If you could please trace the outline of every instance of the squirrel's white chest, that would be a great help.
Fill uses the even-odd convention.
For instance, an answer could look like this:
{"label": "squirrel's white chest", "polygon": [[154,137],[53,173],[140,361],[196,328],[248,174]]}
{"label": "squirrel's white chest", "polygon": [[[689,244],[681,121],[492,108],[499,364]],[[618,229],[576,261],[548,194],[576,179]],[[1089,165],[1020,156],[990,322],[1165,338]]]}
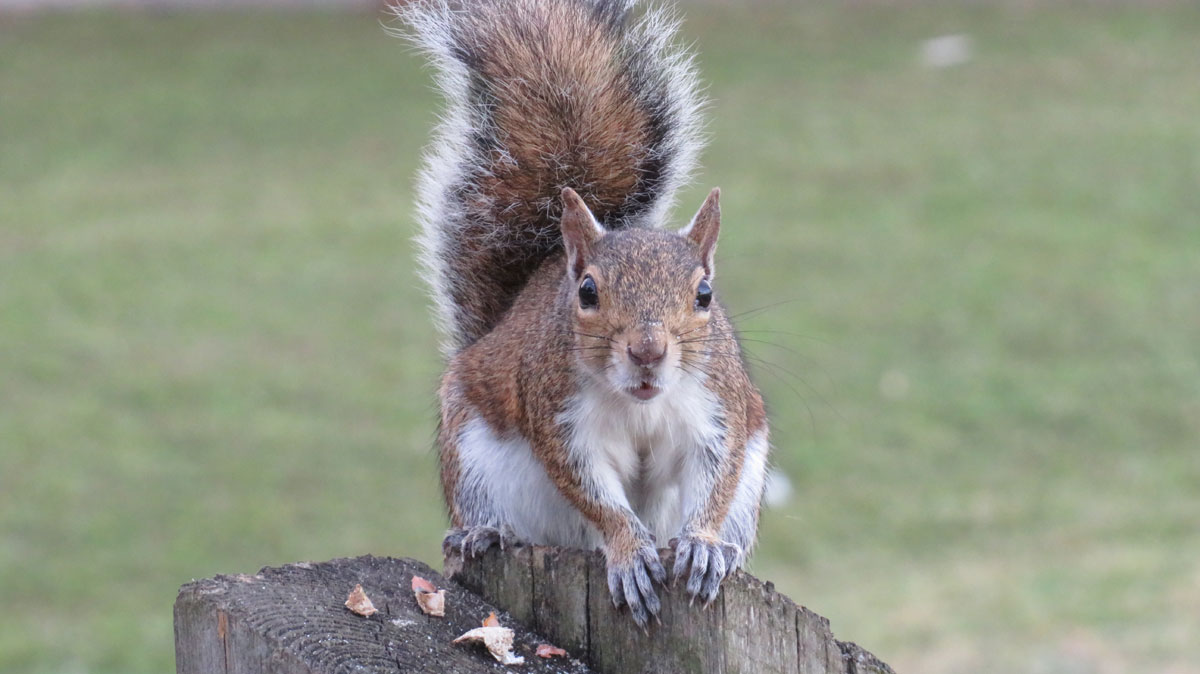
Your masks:
{"label": "squirrel's white chest", "polygon": [[578,464],[589,466],[592,474],[608,493],[621,495],[643,523],[662,541],[678,533],[687,515],[704,495],[687,488],[688,477],[706,473],[696,464],[710,459],[712,450],[721,445],[721,409],[714,395],[698,381],[687,377],[655,399],[644,403],[599,387],[585,387],[570,402],[561,419],[571,430],[567,449]]}
{"label": "squirrel's white chest", "polygon": [[[701,477],[712,472],[704,464],[712,461],[725,445],[721,442],[720,407],[713,395],[700,383],[688,381],[670,389],[660,398],[644,404],[622,400],[602,391],[585,388],[568,403],[558,422],[570,430],[565,449],[573,466],[577,468],[589,499],[617,507],[629,508],[662,544],[679,533],[689,515],[701,504],[712,488]],[[591,548],[603,543],[598,531],[565,499],[534,454],[527,440],[519,435],[497,435],[481,416],[473,416],[457,440],[461,471],[456,502],[466,523],[511,526],[519,538],[530,543]]]}

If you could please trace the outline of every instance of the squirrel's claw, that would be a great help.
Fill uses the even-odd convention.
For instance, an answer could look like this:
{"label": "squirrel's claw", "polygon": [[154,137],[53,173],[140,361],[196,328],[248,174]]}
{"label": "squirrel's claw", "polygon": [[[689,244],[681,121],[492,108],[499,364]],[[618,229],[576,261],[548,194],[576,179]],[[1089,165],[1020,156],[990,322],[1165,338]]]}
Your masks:
{"label": "squirrel's claw", "polygon": [[494,545],[499,546],[501,538],[499,529],[488,526],[477,526],[469,528],[463,540],[460,551],[463,558],[470,557],[474,558],[483,554]]}
{"label": "squirrel's claw", "polygon": [[447,557],[462,550],[462,542],[467,533],[467,529],[463,528],[451,528],[446,534],[442,543],[443,556]]}
{"label": "squirrel's claw", "polygon": [[654,587],[655,582],[661,584],[666,580],[666,573],[659,560],[657,552],[652,545],[646,545],[635,552],[631,560],[625,563],[614,563],[610,561],[608,565],[607,580],[614,607],[629,606],[631,616],[639,627],[646,630],[651,616],[657,618],[662,605]]}
{"label": "squirrel's claw", "polygon": [[443,552],[446,557],[457,551],[462,559],[469,557],[473,558],[483,554],[493,546],[498,546],[502,549],[519,543],[511,529],[506,526],[501,529],[495,527],[483,525],[477,525],[468,527],[451,529],[447,534],[443,542]]}
{"label": "squirrel's claw", "polygon": [[693,535],[684,535],[673,541],[675,549],[675,561],[672,571],[672,582],[686,577],[686,590],[692,601],[698,598],[706,605],[710,603],[716,598],[722,580],[737,567],[741,554],[741,549],[736,545],[718,540],[708,539]]}

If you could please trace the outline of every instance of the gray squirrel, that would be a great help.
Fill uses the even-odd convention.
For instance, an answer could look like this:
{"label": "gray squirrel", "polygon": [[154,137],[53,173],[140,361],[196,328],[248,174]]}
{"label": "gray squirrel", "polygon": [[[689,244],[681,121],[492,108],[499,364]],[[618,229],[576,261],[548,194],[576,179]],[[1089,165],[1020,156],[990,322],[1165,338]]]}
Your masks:
{"label": "gray squirrel", "polygon": [[677,22],[661,8],[634,15],[633,0],[416,0],[397,9],[410,37],[431,59],[448,105],[418,184],[421,260],[432,291],[448,364],[440,386],[439,462],[451,527],[443,544],[448,554],[476,555],[497,544],[522,543],[602,549],[612,598],[642,626],[661,609],[655,586],[667,580],[656,546],[667,542],[675,553],[671,577],[684,580],[688,594],[707,603],[716,598],[722,578],[742,565],[755,540],[768,454],[768,425],[761,396],[747,374],[733,328],[713,289],[714,255],[720,223],[719,191],[714,189],[689,223],[679,230],[663,228],[669,202],[692,168],[701,143],[698,86],[690,55],[673,44]]}

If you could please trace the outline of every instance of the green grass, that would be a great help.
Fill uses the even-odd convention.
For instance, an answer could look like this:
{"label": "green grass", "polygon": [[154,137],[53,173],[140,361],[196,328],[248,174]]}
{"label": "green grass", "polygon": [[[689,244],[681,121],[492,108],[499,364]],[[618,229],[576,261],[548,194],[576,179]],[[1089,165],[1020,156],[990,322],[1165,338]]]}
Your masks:
{"label": "green grass", "polygon": [[[796,483],[791,503],[766,513],[753,569],[903,672],[1200,672],[1200,87],[1200,9],[835,7],[688,7],[687,37],[696,41],[714,100],[705,172],[682,199],[689,214],[712,183],[722,185],[725,219],[717,288],[736,311],[775,305],[742,321],[753,353],[773,411],[775,459]],[[367,553],[414,556],[436,564],[443,519],[432,447],[438,357],[410,246],[412,177],[436,108],[419,61],[366,14],[88,13],[0,18],[0,671],[164,672],[173,667],[171,601],[188,579],[294,561]],[[926,71],[915,60],[920,39],[960,31],[975,38],[976,59],[954,70]]]}

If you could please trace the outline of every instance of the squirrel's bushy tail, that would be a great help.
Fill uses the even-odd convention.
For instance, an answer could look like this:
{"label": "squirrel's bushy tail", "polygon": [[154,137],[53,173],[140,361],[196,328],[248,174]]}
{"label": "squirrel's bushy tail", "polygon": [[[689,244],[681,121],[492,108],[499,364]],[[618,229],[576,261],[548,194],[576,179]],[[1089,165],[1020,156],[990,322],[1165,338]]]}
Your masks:
{"label": "squirrel's bushy tail", "polygon": [[477,341],[497,323],[539,264],[561,244],[558,226],[561,188],[575,188],[605,227],[658,226],[675,191],[687,178],[699,149],[701,101],[689,54],[673,44],[676,22],[660,8],[631,19],[633,0],[415,0],[397,11],[409,27],[409,36],[432,57],[448,106],[418,184],[422,256],[450,353]]}

